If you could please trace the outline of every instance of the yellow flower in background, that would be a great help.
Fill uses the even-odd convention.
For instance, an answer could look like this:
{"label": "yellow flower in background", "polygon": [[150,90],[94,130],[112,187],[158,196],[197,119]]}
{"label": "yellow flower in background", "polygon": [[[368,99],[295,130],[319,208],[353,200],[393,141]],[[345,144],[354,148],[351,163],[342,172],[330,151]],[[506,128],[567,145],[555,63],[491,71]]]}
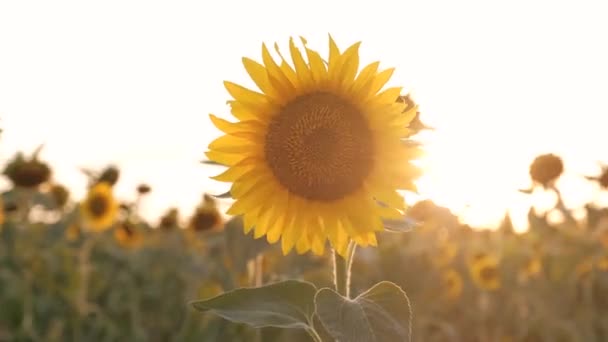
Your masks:
{"label": "yellow flower in background", "polygon": [[490,255],[486,252],[482,251],[478,251],[468,257],[469,261],[469,265],[473,265],[481,261],[486,258],[490,257]]}
{"label": "yellow flower in background", "polygon": [[500,281],[499,264],[497,258],[491,256],[487,256],[474,262],[470,267],[471,277],[475,284],[482,289],[487,290],[497,290],[500,286]]}
{"label": "yellow flower in background", "polygon": [[109,228],[115,221],[118,210],[118,205],[114,199],[111,186],[104,181],[93,186],[89,191],[85,199],[80,206],[80,212],[87,226],[96,231],[100,231]]}
{"label": "yellow flower in background", "polygon": [[213,179],[232,183],[231,194],[235,200],[227,214],[244,216],[245,233],[254,230],[254,238],[265,236],[270,243],[281,241],[283,254],[295,248],[299,254],[311,250],[318,255],[323,253],[326,240],[343,256],[350,239],[362,246],[377,245],[375,232],[383,230],[382,218],[401,219],[405,204],[397,189],[415,190],[414,181],[421,171],[409,162],[420,154],[420,149],[403,141],[413,133],[407,127],[418,111],[416,105],[404,112],[406,104],[395,101],[401,93],[400,86],[383,90],[394,69],[379,70],[379,62],[371,63],[359,71],[359,42],[340,52],[331,36],[329,42],[329,56],[327,64],[317,52],[309,49],[303,39],[304,55],[291,39],[289,49],[293,66],[282,55],[279,62],[275,61],[266,47],[262,46],[262,65],[248,58],[242,59],[245,68],[260,90],[254,91],[231,82],[225,82],[225,87],[234,99],[230,101],[232,115],[239,121],[233,123],[211,115],[211,121],[226,134],[209,144],[208,158],[230,168]]}
{"label": "yellow flower in background", "polygon": [[192,230],[197,232],[218,229],[223,226],[223,220],[222,216],[218,210],[216,201],[209,195],[205,194],[202,202],[200,206],[196,209],[194,214],[190,219],[188,227]]}
{"label": "yellow flower in background", "polygon": [[129,249],[137,248],[143,243],[144,239],[144,235],[134,227],[131,224],[125,223],[117,227],[114,231],[114,237],[118,244],[123,247]]}
{"label": "yellow flower in background", "polygon": [[438,267],[443,267],[449,264],[453,261],[456,256],[458,252],[458,245],[454,242],[444,242],[437,248],[435,253],[430,256],[434,265]]}
{"label": "yellow flower in background", "polygon": [[453,269],[448,269],[450,270],[444,271],[441,275],[441,281],[443,290],[445,295],[447,299],[453,300],[458,298],[461,296],[463,289],[463,280],[461,276],[457,271]]}
{"label": "yellow flower in background", "polygon": [[532,278],[537,276],[541,273],[542,269],[542,260],[541,258],[537,256],[532,256],[534,257],[529,258],[525,263],[522,271],[525,276],[529,278]]}
{"label": "yellow flower in background", "polygon": [[596,265],[597,269],[603,272],[608,272],[608,255],[603,255],[597,260]]}
{"label": "yellow flower in background", "polygon": [[71,223],[66,229],[64,233],[65,237],[68,241],[73,242],[79,239],[80,238],[82,233],[80,228],[77,224]]}

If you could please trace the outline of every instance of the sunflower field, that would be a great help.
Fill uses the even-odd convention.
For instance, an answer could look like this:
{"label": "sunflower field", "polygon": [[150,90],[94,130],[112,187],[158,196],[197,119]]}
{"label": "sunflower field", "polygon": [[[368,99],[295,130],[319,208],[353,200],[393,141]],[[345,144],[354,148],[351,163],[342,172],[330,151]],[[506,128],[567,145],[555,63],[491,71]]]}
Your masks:
{"label": "sunflower field", "polygon": [[[530,208],[527,231],[516,232],[508,215],[498,227],[469,227],[450,211],[426,199],[407,207],[402,193],[417,191],[415,182],[421,171],[415,164],[423,149],[414,137],[424,129],[416,103],[398,87],[384,89],[393,69],[379,70],[377,62],[359,68],[359,43],[341,51],[330,36],[327,62],[302,39],[303,53],[290,41],[289,58],[273,59],[265,45],[262,50],[262,64],[244,57],[243,65],[260,91],[225,81],[233,122],[211,114],[210,121],[224,134],[210,143],[204,167],[222,169],[213,179],[231,184],[225,195],[203,194],[194,212],[183,214],[171,207],[154,223],[140,213],[140,204],[155,193],[153,187],[143,183],[134,189],[134,201],[125,201],[114,196],[114,187],[120,180],[120,169],[114,166],[83,172],[88,181],[87,196],[76,198],[53,177],[53,167],[44,161],[39,150],[30,155],[18,153],[4,167],[4,175],[12,186],[2,193],[0,240],[0,341],[378,341],[460,341],[464,342],[551,341],[608,341],[608,209],[590,203],[582,220],[564,205],[556,182],[564,170],[562,159],[553,154],[542,155],[532,161],[529,171],[534,188],[556,194],[555,207],[545,212]],[[588,179],[604,191],[608,188],[608,169]],[[218,201],[230,201],[230,208],[224,213]],[[556,212],[562,220],[549,219]]]}

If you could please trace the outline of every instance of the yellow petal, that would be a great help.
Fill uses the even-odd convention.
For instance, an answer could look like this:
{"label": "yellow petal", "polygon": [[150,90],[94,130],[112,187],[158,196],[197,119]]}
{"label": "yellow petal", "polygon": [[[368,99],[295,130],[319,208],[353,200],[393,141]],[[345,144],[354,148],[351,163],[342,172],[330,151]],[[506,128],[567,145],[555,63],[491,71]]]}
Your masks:
{"label": "yellow petal", "polygon": [[295,45],[293,39],[291,39],[289,44],[290,48],[290,52],[296,71],[298,79],[300,84],[303,88],[308,89],[312,85],[313,81],[313,77],[311,72],[302,56],[301,52]]}
{"label": "yellow petal", "polygon": [[385,90],[380,93],[375,97],[374,96],[374,101],[376,101],[380,103],[395,103],[402,90],[402,87],[393,87]]}
{"label": "yellow petal", "polygon": [[274,99],[278,98],[280,96],[270,82],[269,83],[268,74],[266,68],[262,65],[256,62],[251,59],[244,57],[242,60],[244,66],[247,72],[258,87],[263,93]]}
{"label": "yellow petal", "polygon": [[325,63],[321,57],[317,52],[312,50],[307,47],[307,43],[304,38],[300,37],[305,49],[306,54],[308,59],[311,72],[313,79],[316,83],[317,87],[321,85],[326,81],[327,77],[327,71]]}
{"label": "yellow petal", "polygon": [[257,119],[262,121],[267,122],[268,120],[274,112],[275,107],[267,103],[248,103],[236,101],[229,101],[229,105],[231,106],[231,112],[233,116],[242,121],[256,120]]}
{"label": "yellow petal", "polygon": [[307,235],[306,234],[302,234],[296,245],[296,250],[298,254],[303,254],[310,250],[311,246]]}
{"label": "yellow petal", "polygon": [[375,75],[374,80],[371,84],[371,85],[368,91],[369,93],[374,94],[381,90],[391,77],[394,71],[394,68],[389,68]]}
{"label": "yellow petal", "polygon": [[363,68],[357,77],[352,86],[353,97],[354,96],[360,95],[360,91],[365,85],[369,83],[371,88],[371,83],[378,69],[380,62],[375,62],[370,64]]}
{"label": "yellow petal", "polygon": [[224,85],[226,89],[233,98],[239,102],[254,104],[259,105],[265,105],[268,103],[268,99],[266,95],[262,94],[241,86],[232,82],[224,81]]}
{"label": "yellow petal", "polygon": [[277,43],[276,42],[274,46],[278,55],[280,56],[281,60],[280,68],[283,73],[287,78],[289,81],[296,89],[299,88],[297,75],[293,68],[289,64],[280,51],[279,47]]}
{"label": "yellow petal", "polygon": [[210,118],[212,122],[218,129],[227,134],[230,134],[243,131],[252,132],[266,131],[266,126],[260,122],[256,120],[252,120],[242,121],[234,123],[218,117],[210,113]]}
{"label": "yellow petal", "polygon": [[220,174],[215,176],[209,178],[219,181],[228,182],[234,182],[255,167],[256,159],[254,158],[245,158],[234,165],[230,167]]}
{"label": "yellow petal", "polygon": [[208,148],[215,151],[229,153],[241,153],[251,151],[255,148],[255,145],[252,145],[250,141],[233,136],[229,135],[224,135],[214,140],[210,143]]}
{"label": "yellow petal", "polygon": [[342,65],[339,72],[338,76],[341,81],[342,85],[345,86],[352,84],[353,80],[354,80],[359,67],[359,54],[358,50],[361,42],[357,42],[347,49],[344,53],[342,57],[341,63]]}
{"label": "yellow petal", "polygon": [[294,87],[285,75],[281,69],[276,63],[270,54],[265,44],[263,44],[262,49],[262,55],[263,61],[268,73],[268,78],[275,89],[279,93],[283,96],[287,96],[295,92]]}
{"label": "yellow petal", "polygon": [[339,64],[341,55],[339,50],[333,38],[329,34],[329,53],[328,70],[329,78],[333,80],[337,78]]}
{"label": "yellow petal", "polygon": [[248,235],[251,231],[256,225],[259,210],[251,210],[253,211],[246,212],[243,216],[243,223],[244,233]]}
{"label": "yellow petal", "polygon": [[206,151],[205,154],[209,160],[225,165],[229,166],[234,165],[246,157],[242,154],[235,154],[225,153],[214,151]]}

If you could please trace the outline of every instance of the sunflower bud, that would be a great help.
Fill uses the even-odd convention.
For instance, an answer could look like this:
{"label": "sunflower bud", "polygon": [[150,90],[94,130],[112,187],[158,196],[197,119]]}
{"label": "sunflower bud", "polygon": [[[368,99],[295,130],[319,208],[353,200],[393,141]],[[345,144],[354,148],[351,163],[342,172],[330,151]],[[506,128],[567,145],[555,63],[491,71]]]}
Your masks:
{"label": "sunflower bud", "polygon": [[120,170],[114,166],[109,166],[102,172],[97,181],[97,183],[105,182],[109,184],[110,186],[114,186],[117,182],[119,180],[120,174]]}
{"label": "sunflower bud", "polygon": [[179,213],[178,209],[174,208],[170,208],[167,213],[161,217],[159,225],[159,229],[166,230],[170,230],[175,229],[178,225],[179,217]]}
{"label": "sunflower bud", "polygon": [[222,226],[223,222],[222,216],[217,209],[217,205],[215,199],[209,195],[205,194],[202,205],[198,207],[193,215],[190,219],[189,224],[189,228],[195,231],[205,231],[218,228]]}
{"label": "sunflower bud", "polygon": [[534,181],[546,188],[559,178],[559,177],[563,172],[564,168],[562,160],[557,156],[553,154],[547,154],[536,157],[530,166],[529,172],[532,179]]}
{"label": "sunflower bud", "polygon": [[143,195],[147,194],[151,191],[151,187],[149,185],[145,184],[140,184],[137,188],[137,190],[138,194]]}
{"label": "sunflower bud", "polygon": [[51,196],[58,208],[63,208],[66,204],[69,198],[70,193],[69,192],[64,186],[57,184],[55,184],[51,186],[50,191]]}
{"label": "sunflower bud", "polygon": [[27,159],[19,152],[14,159],[8,163],[4,171],[4,173],[16,187],[31,188],[36,188],[50,179],[52,171],[47,164],[38,160],[36,155],[31,158]]}

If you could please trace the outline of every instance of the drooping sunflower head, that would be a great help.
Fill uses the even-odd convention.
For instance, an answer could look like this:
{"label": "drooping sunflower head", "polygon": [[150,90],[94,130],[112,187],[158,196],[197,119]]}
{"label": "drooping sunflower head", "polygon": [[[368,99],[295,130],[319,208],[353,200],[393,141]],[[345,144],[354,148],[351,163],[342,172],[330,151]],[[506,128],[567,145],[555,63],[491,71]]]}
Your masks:
{"label": "drooping sunflower head", "polygon": [[111,185],[105,182],[101,182],[91,187],[85,199],[80,206],[80,212],[87,226],[93,230],[100,231],[109,228],[114,222],[116,218],[118,210],[118,205],[113,196]]}
{"label": "drooping sunflower head", "polygon": [[35,188],[46,182],[51,178],[52,172],[51,168],[46,163],[39,160],[38,156],[39,149],[32,157],[26,158],[22,153],[18,153],[7,165],[4,171],[4,173],[9,179],[14,186],[25,188]]}
{"label": "drooping sunflower head", "polygon": [[262,47],[262,65],[248,58],[242,59],[245,68],[260,90],[254,91],[230,82],[224,84],[233,98],[230,102],[232,115],[239,121],[232,123],[212,115],[212,122],[226,134],[211,143],[207,155],[211,160],[230,166],[228,170],[214,179],[232,183],[231,194],[236,200],[227,213],[234,215],[243,215],[246,233],[253,229],[255,239],[265,235],[270,244],[281,241],[284,254],[295,248],[300,254],[310,250],[322,255],[327,239],[339,253],[344,254],[350,239],[363,246],[376,244],[375,232],[383,229],[382,218],[401,219],[405,201],[395,190],[415,190],[414,181],[420,171],[409,162],[421,153],[418,148],[403,141],[413,133],[406,127],[416,114],[416,106],[404,111],[406,104],[396,101],[402,88],[382,89],[392,75],[393,69],[379,70],[379,62],[372,63],[359,70],[358,42],[341,53],[330,36],[327,63],[302,40],[304,53],[290,40],[291,65],[281,54],[279,62],[275,61],[266,47]]}
{"label": "drooping sunflower head", "polygon": [[564,166],[561,158],[553,154],[545,154],[539,156],[535,158],[530,166],[530,170],[529,170],[532,180],[536,182],[544,187],[547,187],[557,180],[564,170]]}
{"label": "drooping sunflower head", "polygon": [[205,194],[202,203],[196,209],[189,222],[189,228],[194,231],[198,232],[212,230],[217,229],[223,226],[223,220],[222,216],[218,210],[216,201],[209,195]]}
{"label": "drooping sunflower head", "polygon": [[498,260],[492,256],[488,256],[484,258],[477,261],[471,265],[471,277],[476,285],[480,288],[486,290],[497,290],[500,286],[500,278],[499,265]]}
{"label": "drooping sunflower head", "polygon": [[175,230],[179,228],[179,212],[177,208],[171,208],[160,218],[158,226],[160,230],[165,231]]}
{"label": "drooping sunflower head", "polygon": [[463,289],[463,280],[459,272],[453,269],[445,270],[441,275],[441,282],[445,297],[450,300],[454,300],[460,297],[462,293]]}
{"label": "drooping sunflower head", "polygon": [[68,202],[70,193],[68,189],[62,185],[58,184],[53,184],[50,189],[49,191],[52,199],[57,207],[58,208],[64,208]]}

